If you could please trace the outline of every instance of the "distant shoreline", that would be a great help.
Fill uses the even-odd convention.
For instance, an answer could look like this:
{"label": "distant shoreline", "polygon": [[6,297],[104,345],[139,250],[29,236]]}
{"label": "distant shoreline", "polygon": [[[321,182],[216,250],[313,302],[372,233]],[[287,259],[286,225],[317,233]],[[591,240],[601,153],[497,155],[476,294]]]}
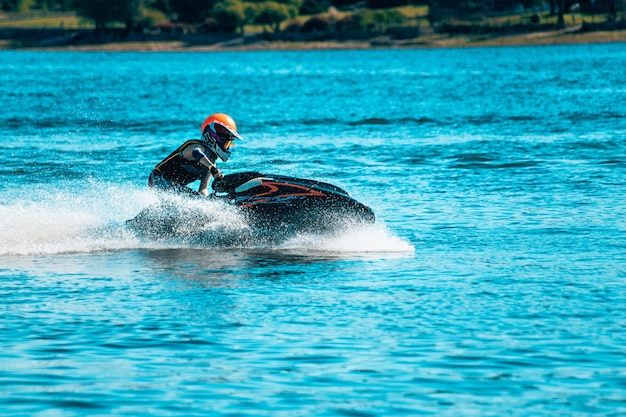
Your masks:
{"label": "distant shoreline", "polygon": [[243,37],[205,44],[188,44],[183,40],[106,42],[102,43],[66,44],[43,43],[26,45],[13,43],[9,40],[0,40],[0,50],[59,51],[150,52],[189,52],[234,51],[344,50],[381,49],[420,49],[519,46],[538,46],[580,44],[626,43],[626,30],[580,32],[573,29],[563,31],[551,31],[501,36],[480,35],[472,36],[428,36],[405,40],[396,40],[389,37],[381,36],[363,40],[324,40],[302,41],[268,40],[256,40],[251,42]]}

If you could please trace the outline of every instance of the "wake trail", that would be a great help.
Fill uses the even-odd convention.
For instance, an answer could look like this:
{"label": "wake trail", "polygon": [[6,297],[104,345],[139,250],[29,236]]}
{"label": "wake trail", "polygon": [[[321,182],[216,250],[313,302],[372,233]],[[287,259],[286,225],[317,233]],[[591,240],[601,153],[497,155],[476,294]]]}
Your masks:
{"label": "wake trail", "polygon": [[126,225],[126,221],[135,217],[144,208],[157,205],[159,198],[149,189],[108,184],[89,184],[76,191],[76,187],[45,190],[25,196],[15,197],[10,201],[0,205],[0,256],[23,256],[102,252],[124,250],[186,248],[209,248],[215,250],[223,250],[235,248],[255,250],[275,250],[303,253],[351,253],[410,252],[414,250],[411,245],[396,236],[382,224],[352,226],[341,232],[330,234],[314,234],[276,235],[260,234],[250,228],[237,209],[223,202],[199,199],[189,200],[174,196],[169,203],[182,213],[180,223],[175,235],[144,237]]}

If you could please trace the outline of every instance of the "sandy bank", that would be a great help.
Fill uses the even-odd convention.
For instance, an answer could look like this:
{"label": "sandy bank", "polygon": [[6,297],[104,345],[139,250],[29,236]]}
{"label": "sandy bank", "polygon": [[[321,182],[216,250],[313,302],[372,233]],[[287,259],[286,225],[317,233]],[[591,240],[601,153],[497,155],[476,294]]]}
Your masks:
{"label": "sandy bank", "polygon": [[242,37],[208,44],[189,44],[183,41],[151,41],[113,42],[93,44],[75,44],[61,45],[49,44],[27,46],[17,45],[8,41],[0,41],[0,49],[12,50],[97,51],[164,51],[254,51],[277,50],[329,50],[411,48],[445,48],[552,45],[609,43],[626,43],[626,30],[587,32],[581,32],[574,30],[537,32],[527,34],[504,36],[434,36],[403,40],[395,40],[386,36],[375,37],[367,40],[358,40],[301,41],[297,42],[260,40],[252,42]]}

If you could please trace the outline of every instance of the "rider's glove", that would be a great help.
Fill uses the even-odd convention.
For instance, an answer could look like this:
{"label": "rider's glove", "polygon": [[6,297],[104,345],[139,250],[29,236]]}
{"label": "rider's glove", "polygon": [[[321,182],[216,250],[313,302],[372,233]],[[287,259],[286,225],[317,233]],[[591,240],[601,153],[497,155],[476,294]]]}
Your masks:
{"label": "rider's glove", "polygon": [[212,166],[210,170],[210,172],[214,179],[219,180],[217,179],[222,179],[224,176],[221,172],[216,166]]}

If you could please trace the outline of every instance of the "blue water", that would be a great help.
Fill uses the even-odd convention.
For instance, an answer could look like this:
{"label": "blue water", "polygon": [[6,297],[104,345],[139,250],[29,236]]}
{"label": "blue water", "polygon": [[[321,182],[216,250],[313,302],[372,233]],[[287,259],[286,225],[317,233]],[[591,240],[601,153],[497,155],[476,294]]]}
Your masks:
{"label": "blue water", "polygon": [[[210,53],[106,53],[0,52],[0,414],[15,416],[397,416],[600,416],[626,415],[626,91],[626,44],[609,45],[430,50]],[[253,170],[318,179],[341,186],[377,213],[377,224],[330,235],[290,235],[272,243],[238,238],[247,225],[226,206],[210,202],[193,208],[216,219],[203,230],[221,239],[141,239],[123,224],[156,199],[145,183],[151,168],[185,139],[197,137],[202,119],[215,110],[232,114],[245,138],[228,163],[219,165],[224,173]]]}

